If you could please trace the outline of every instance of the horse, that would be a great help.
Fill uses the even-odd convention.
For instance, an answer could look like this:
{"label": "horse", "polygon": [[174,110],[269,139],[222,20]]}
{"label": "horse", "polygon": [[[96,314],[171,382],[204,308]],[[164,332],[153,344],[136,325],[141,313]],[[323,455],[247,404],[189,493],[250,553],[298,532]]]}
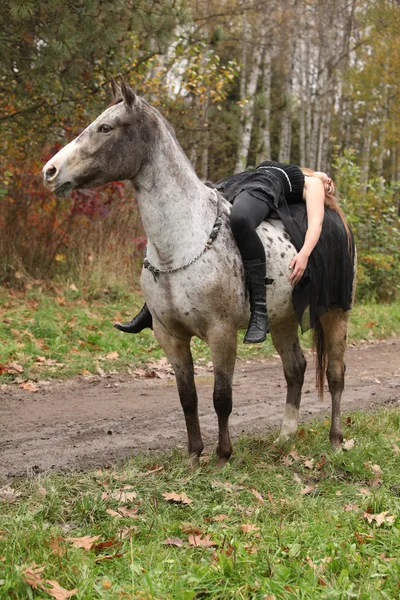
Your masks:
{"label": "horse", "polygon": [[[186,423],[189,453],[196,461],[204,449],[198,415],[198,403],[190,343],[193,336],[203,339],[210,348],[214,377],[213,402],[218,421],[217,465],[222,467],[233,453],[228,422],[232,407],[232,383],[237,351],[237,331],[247,327],[250,312],[241,257],[229,226],[230,204],[217,191],[200,180],[181,147],[171,126],[157,110],[136,94],[122,78],[119,85],[112,79],[113,103],[76,138],[60,150],[43,168],[44,185],[59,197],[64,197],[73,190],[103,185],[113,181],[130,180],[133,185],[148,243],[146,258],[141,276],[141,288],[153,319],[154,334],[172,366]],[[269,219],[261,224],[257,231],[265,247],[267,259],[267,276],[274,282],[267,286],[267,303],[272,341],[281,358],[287,386],[286,403],[278,440],[285,440],[296,433],[306,361],[299,342],[298,325],[292,302],[292,288],[288,280],[290,262],[297,252],[279,219]],[[333,449],[339,448],[343,440],[340,415],[345,370],[344,359],[350,310],[332,308],[318,320],[321,343],[317,345],[317,374],[322,382],[326,372],[332,403],[332,414],[329,438]]]}

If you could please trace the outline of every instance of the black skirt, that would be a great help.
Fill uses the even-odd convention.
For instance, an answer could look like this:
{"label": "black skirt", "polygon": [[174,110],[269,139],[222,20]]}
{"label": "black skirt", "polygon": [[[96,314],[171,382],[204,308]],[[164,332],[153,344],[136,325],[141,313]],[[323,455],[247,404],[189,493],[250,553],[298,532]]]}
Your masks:
{"label": "black skirt", "polygon": [[[351,309],[354,274],[354,242],[351,236],[350,248],[346,230],[339,214],[326,207],[320,238],[309,258],[307,269],[299,283],[293,287],[293,306],[303,332],[315,325],[316,320],[333,307],[347,310]],[[281,181],[274,173],[254,171],[232,176],[217,183],[215,187],[232,203],[239,193],[245,190],[254,197],[269,204],[271,211],[269,218],[277,218],[281,219],[297,251],[301,251],[307,229],[307,214],[305,202],[287,203]]]}

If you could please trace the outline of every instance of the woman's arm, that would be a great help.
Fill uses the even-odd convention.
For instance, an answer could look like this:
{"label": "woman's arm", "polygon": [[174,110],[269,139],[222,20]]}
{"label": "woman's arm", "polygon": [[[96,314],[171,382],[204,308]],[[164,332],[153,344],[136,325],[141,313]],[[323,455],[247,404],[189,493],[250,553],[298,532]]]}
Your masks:
{"label": "woman's arm", "polygon": [[324,185],[321,180],[315,177],[305,177],[304,196],[306,204],[308,225],[303,246],[298,254],[294,257],[289,266],[293,270],[289,278],[290,283],[294,285],[299,282],[307,266],[308,259],[319,239],[321,233],[324,216],[324,210],[325,190]]}

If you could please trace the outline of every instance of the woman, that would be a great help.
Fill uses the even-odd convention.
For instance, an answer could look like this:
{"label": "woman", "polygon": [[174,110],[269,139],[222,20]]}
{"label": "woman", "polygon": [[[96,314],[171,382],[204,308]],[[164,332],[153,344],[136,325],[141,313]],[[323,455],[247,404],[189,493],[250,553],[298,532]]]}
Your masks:
{"label": "woman", "polygon": [[[350,308],[353,272],[352,237],[344,216],[336,200],[334,183],[326,173],[316,172],[293,165],[266,160],[254,170],[231,176],[217,183],[215,187],[232,203],[230,225],[243,260],[250,299],[251,315],[249,325],[244,339],[244,343],[258,343],[264,341],[269,329],[266,301],[266,264],[265,249],[255,229],[269,216],[277,216],[282,220],[289,235],[298,252],[289,265],[291,272],[289,280],[294,288],[293,299],[296,312],[303,329],[307,328],[303,319],[306,308],[310,305],[310,326],[332,305],[346,309]],[[119,330],[129,333],[136,333],[152,325],[151,315],[145,304],[141,311],[131,322],[115,325]],[[325,241],[312,256],[320,239],[324,223],[326,231]],[[304,277],[311,255],[314,260],[312,274]],[[337,261],[343,266],[342,270],[337,268]],[[337,278],[334,286],[332,277]],[[337,250],[336,255],[331,249]]]}

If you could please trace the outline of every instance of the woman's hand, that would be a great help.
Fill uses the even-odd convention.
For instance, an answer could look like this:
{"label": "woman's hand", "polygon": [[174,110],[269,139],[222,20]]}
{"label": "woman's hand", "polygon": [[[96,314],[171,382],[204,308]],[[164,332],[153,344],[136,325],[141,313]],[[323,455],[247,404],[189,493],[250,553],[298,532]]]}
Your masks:
{"label": "woman's hand", "polygon": [[289,269],[294,269],[289,277],[289,281],[292,286],[296,285],[301,279],[304,273],[308,263],[308,256],[300,251],[292,260],[289,266]]}

